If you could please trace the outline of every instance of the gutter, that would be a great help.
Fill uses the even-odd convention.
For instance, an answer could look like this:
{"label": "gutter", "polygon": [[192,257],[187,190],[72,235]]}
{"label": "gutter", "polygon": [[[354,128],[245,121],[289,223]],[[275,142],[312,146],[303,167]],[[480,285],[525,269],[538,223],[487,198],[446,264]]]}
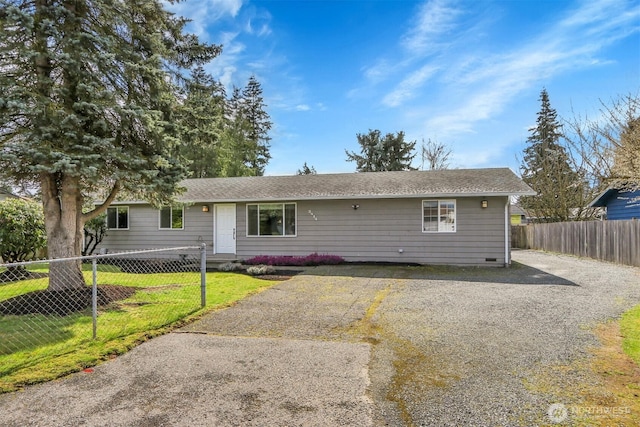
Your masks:
{"label": "gutter", "polygon": [[[250,202],[254,203],[269,202],[312,201],[341,200],[385,199],[392,199],[449,198],[453,199],[458,198],[487,197],[502,197],[536,195],[538,193],[530,192],[484,192],[480,193],[427,193],[405,194],[381,194],[333,195],[307,196],[297,196],[293,194],[285,196],[267,197],[262,196],[253,198],[242,197],[234,198],[218,198],[214,197],[208,198],[178,198],[176,201],[180,203],[241,203]],[[149,204],[144,201],[119,201],[112,204]]]}
{"label": "gutter", "polygon": [[510,250],[510,222],[509,209],[510,201],[508,197],[505,206],[505,237],[505,267],[509,267],[511,265]]}

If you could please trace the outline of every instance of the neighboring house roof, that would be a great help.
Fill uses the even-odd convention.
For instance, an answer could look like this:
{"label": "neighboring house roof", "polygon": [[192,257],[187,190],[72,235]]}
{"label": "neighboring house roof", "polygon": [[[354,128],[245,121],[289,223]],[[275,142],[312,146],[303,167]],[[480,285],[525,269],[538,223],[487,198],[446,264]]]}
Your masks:
{"label": "neighboring house roof", "polygon": [[609,202],[612,196],[616,196],[620,193],[626,193],[630,195],[635,192],[632,190],[622,190],[619,188],[611,186],[597,196],[588,206],[591,207],[606,207]]}
{"label": "neighboring house roof", "polygon": [[379,172],[249,177],[189,179],[180,183],[187,191],[177,198],[184,202],[206,202],[210,201],[225,202],[338,199],[419,197],[459,197],[484,196],[535,195],[534,191],[522,181],[509,168],[493,168],[491,169],[456,169],[452,170]]}
{"label": "neighboring house roof", "polygon": [[512,204],[510,208],[510,211],[512,215],[518,215],[528,217],[529,215],[522,207],[516,204]]}
{"label": "neighboring house roof", "polygon": [[[606,218],[610,220],[622,220],[640,218],[640,189],[637,185],[627,189],[623,189],[612,186],[608,188],[595,198],[588,206],[598,208],[604,211],[606,209]],[[605,216],[603,211],[601,218]]]}

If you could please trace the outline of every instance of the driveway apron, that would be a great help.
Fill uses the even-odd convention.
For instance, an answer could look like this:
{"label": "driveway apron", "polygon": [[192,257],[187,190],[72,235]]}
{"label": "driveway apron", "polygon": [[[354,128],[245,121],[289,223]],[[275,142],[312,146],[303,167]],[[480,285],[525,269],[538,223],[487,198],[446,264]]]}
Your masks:
{"label": "driveway apron", "polygon": [[[640,269],[530,251],[517,251],[513,268],[477,268],[366,266],[351,265],[315,268],[167,335],[148,341],[124,356],[98,366],[93,373],[79,373],[51,383],[28,387],[25,391],[0,396],[1,425],[225,426],[229,425],[282,426],[422,426],[521,426],[550,424],[546,413],[554,398],[526,387],[528,380],[546,367],[590,356],[588,349],[598,343],[591,328],[640,302]],[[569,388],[587,380],[568,372],[564,380]]]}

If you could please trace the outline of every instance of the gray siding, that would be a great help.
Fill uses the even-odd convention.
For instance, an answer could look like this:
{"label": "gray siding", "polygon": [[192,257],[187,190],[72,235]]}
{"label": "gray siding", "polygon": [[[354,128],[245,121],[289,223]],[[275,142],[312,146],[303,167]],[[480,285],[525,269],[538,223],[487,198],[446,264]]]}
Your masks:
{"label": "gray siding", "polygon": [[[342,256],[348,261],[404,262],[433,264],[482,265],[505,265],[505,211],[506,197],[474,197],[456,199],[457,229],[456,233],[422,233],[422,198],[408,199],[374,199],[311,201],[289,201],[297,203],[297,237],[248,237],[246,233],[246,203],[236,203],[237,257],[242,260],[259,255],[307,255],[314,252]],[[213,208],[207,213],[202,212],[202,203],[185,208],[185,230],[158,230],[158,211],[143,205],[129,205],[130,230],[110,230],[106,239],[100,246],[111,250],[128,250],[196,245],[205,242],[209,253],[213,253]],[[482,199],[488,200],[490,206],[483,210],[479,204]],[[352,208],[353,204],[359,204],[357,211]],[[493,258],[497,261],[486,261]]]}
{"label": "gray siding", "polygon": [[97,251],[103,248],[114,251],[164,248],[180,246],[192,246],[206,243],[209,251],[213,243],[213,208],[206,212],[202,212],[202,203],[184,207],[184,230],[159,230],[159,211],[147,205],[129,205],[129,230],[108,230],[106,237],[98,247]]}
{"label": "gray siding", "polygon": [[[259,255],[306,255],[314,252],[342,256],[348,261],[412,262],[436,264],[483,265],[505,265],[505,207],[507,197],[486,198],[457,198],[457,231],[453,233],[422,233],[422,199],[380,199],[325,201],[302,201],[297,203],[297,237],[246,237],[246,204],[237,204],[237,228],[238,232],[237,249],[238,257],[244,259]],[[483,210],[479,204],[482,199],[489,200],[489,207]],[[352,207],[353,203],[361,206],[356,211]],[[494,257],[497,261],[485,261]]]}

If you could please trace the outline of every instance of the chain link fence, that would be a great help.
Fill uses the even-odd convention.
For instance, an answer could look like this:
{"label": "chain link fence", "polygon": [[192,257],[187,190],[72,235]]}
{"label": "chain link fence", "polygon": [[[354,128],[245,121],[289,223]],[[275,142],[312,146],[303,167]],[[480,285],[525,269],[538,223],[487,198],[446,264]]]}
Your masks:
{"label": "chain link fence", "polygon": [[108,254],[66,259],[56,259],[0,265],[0,376],[12,369],[12,360],[37,359],[38,355],[62,355],[98,340],[105,342],[142,332],[155,330],[176,322],[199,310],[206,305],[206,247],[198,246]]}

